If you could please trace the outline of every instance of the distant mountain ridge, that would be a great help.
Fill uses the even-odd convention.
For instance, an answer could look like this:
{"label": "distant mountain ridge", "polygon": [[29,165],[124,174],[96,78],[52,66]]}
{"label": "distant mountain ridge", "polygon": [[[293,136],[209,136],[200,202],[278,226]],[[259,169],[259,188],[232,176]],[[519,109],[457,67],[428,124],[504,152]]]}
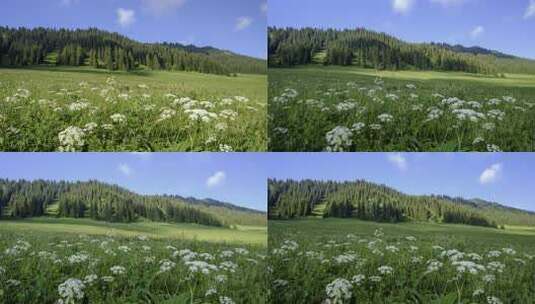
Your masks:
{"label": "distant mountain ridge", "polygon": [[268,214],[271,219],[284,218],[292,218],[306,216],[331,217],[351,217],[382,222],[423,221],[454,223],[495,227],[503,225],[528,225],[535,226],[535,212],[514,208],[501,204],[480,199],[467,199],[442,195],[409,195],[385,185],[381,185],[362,180],[342,182],[310,180],[277,180],[269,179]]}
{"label": "distant mountain ridge", "polygon": [[508,54],[498,51],[485,48],[478,46],[474,46],[468,47],[458,44],[453,45],[446,43],[438,43],[432,42],[431,45],[435,45],[455,52],[462,53],[469,53],[475,55],[492,55],[498,58],[502,58],[513,59],[519,58],[520,57]]}
{"label": "distant mountain ridge", "polygon": [[240,211],[253,213],[260,214],[266,214],[266,212],[255,209],[245,207],[236,205],[232,203],[219,201],[219,200],[208,198],[199,199],[194,197],[185,197],[178,195],[163,195],[168,196],[176,198],[187,202],[193,204],[199,204],[209,206],[217,206],[224,207],[235,210]]}

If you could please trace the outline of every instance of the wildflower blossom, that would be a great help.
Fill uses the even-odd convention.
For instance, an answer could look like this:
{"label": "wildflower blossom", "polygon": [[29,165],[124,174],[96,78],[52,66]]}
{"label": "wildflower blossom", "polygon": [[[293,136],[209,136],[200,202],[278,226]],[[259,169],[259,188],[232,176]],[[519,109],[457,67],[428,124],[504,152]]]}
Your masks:
{"label": "wildflower blossom", "polygon": [[326,134],[327,147],[326,150],[330,152],[343,152],[344,150],[352,145],[352,140],[351,138],[353,134],[351,130],[347,127],[337,126]]}
{"label": "wildflower blossom", "polygon": [[73,152],[80,148],[84,146],[85,143],[84,138],[85,134],[83,130],[79,128],[74,126],[70,126],[58,134],[59,144],[60,142],[59,152]]}
{"label": "wildflower blossom", "polygon": [[67,280],[63,283],[58,286],[58,292],[61,298],[65,304],[74,304],[77,300],[81,300],[84,298],[84,294],[85,284],[81,280],[77,279],[71,279],[73,278]]}
{"label": "wildflower blossom", "polygon": [[326,286],[325,290],[328,298],[334,302],[331,303],[342,303],[346,300],[351,299],[352,293],[352,284],[347,279],[337,278]]}

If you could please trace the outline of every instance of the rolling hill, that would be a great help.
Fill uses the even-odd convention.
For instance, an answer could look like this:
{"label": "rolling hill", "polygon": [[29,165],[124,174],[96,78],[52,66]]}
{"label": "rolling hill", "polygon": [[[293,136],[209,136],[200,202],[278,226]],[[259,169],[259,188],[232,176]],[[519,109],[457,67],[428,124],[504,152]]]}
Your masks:
{"label": "rolling hill", "polygon": [[266,64],[265,60],[237,54],[232,52],[211,47],[199,47],[174,43],[144,43],[133,40],[117,33],[113,33],[95,28],[71,30],[67,29],[33,28],[18,28],[0,27],[0,66],[17,67],[48,64],[50,65],[87,66],[111,70],[130,70],[141,69],[164,70],[193,71],[216,74],[229,75],[236,73],[247,73],[262,74],[266,73]]}
{"label": "rolling hill", "polygon": [[513,73],[535,73],[535,60],[524,59],[493,50],[486,49],[478,46],[468,47],[443,43],[413,43],[407,42],[390,35],[362,28],[351,29],[287,28],[269,27],[268,32],[268,62],[270,67],[287,67],[306,64],[314,64],[353,66],[386,70],[422,70],[457,71],[486,74]]}
{"label": "rolling hill", "polygon": [[349,182],[320,181],[308,180],[298,181],[290,180],[269,180],[268,205],[269,219],[285,219],[309,216],[324,217],[348,217],[381,222],[394,222],[415,221],[445,223],[459,223],[473,225],[495,227],[506,225],[535,225],[535,212],[517,209],[500,204],[479,199],[470,199],[456,198],[440,195],[408,195],[385,185],[380,185],[361,180]]}
{"label": "rolling hill", "polygon": [[141,195],[116,185],[112,185],[96,181],[78,182],[53,181],[37,180],[33,181],[0,179],[0,213],[4,219],[15,218],[26,218],[44,216],[52,216],[76,218],[89,218],[102,221],[127,223],[142,220],[149,220],[157,222],[186,223],[194,223],[212,226],[254,225],[266,225],[266,216],[264,212],[241,207],[228,203],[222,203],[211,199],[197,200],[192,198],[186,199],[179,196],[161,195]]}

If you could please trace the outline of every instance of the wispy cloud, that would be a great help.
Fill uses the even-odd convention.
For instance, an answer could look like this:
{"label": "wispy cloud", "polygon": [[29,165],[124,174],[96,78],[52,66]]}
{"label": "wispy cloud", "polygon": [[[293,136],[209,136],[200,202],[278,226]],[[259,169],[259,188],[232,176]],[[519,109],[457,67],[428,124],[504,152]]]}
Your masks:
{"label": "wispy cloud", "polygon": [[118,169],[121,173],[128,177],[129,177],[133,174],[133,170],[132,169],[128,164],[124,163],[120,164],[119,163]]}
{"label": "wispy cloud", "polygon": [[121,27],[127,27],[134,23],[136,21],[135,16],[135,11],[128,9],[119,8],[116,12],[117,14],[117,21]]}
{"label": "wispy cloud", "polygon": [[156,15],[160,15],[164,14],[168,12],[172,12],[182,7],[186,2],[186,0],[143,0],[143,4],[145,8],[149,10],[152,13]]}
{"label": "wispy cloud", "polygon": [[535,0],[530,0],[530,2],[526,10],[524,17],[526,19],[533,17],[535,17]]}
{"label": "wispy cloud", "polygon": [[483,33],[484,35],[485,30],[483,26],[477,26],[470,32],[470,36],[472,39],[476,39],[482,35]]}
{"label": "wispy cloud", "polygon": [[241,16],[243,17],[238,17],[236,20],[235,30],[238,31],[239,31],[243,30],[247,28],[252,24],[253,20],[251,17]]}
{"label": "wispy cloud", "polygon": [[388,161],[395,165],[397,168],[403,171],[407,170],[408,168],[408,163],[405,157],[400,153],[391,153],[389,154],[388,155]]}
{"label": "wispy cloud", "polygon": [[414,6],[415,0],[392,0],[392,8],[394,11],[395,12],[400,14],[404,14],[409,13],[413,6]]}
{"label": "wispy cloud", "polygon": [[267,13],[268,9],[268,4],[269,3],[265,2],[261,4],[260,9],[262,13]]}
{"label": "wispy cloud", "polygon": [[225,181],[226,177],[226,176],[225,172],[221,171],[219,171],[215,173],[206,180],[206,186],[210,188],[220,185]]}
{"label": "wispy cloud", "polygon": [[497,181],[501,175],[503,167],[501,163],[496,163],[491,166],[483,171],[480,176],[479,181],[482,184],[487,184],[492,183]]}

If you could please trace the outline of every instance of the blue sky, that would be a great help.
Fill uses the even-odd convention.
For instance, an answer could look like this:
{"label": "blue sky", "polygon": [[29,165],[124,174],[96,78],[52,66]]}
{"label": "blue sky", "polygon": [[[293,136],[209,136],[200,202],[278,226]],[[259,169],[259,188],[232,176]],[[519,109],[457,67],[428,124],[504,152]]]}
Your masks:
{"label": "blue sky", "polygon": [[344,180],[364,179],[370,181],[387,185],[409,194],[446,194],[452,196],[460,196],[466,198],[480,198],[498,202],[510,206],[535,211],[535,154],[525,153],[502,153],[498,154],[484,153],[405,153],[401,154],[391,153],[310,153],[306,154],[290,153],[282,153],[271,156],[267,162],[270,177],[282,179],[291,178],[295,179]]}
{"label": "blue sky", "polygon": [[14,179],[88,180],[93,179],[120,185],[139,193],[150,194],[176,194],[201,198],[209,197],[260,210],[266,210],[266,185],[268,177],[283,179],[290,178],[296,179],[345,180],[365,179],[372,182],[385,184],[409,194],[444,194],[469,198],[481,198],[524,209],[535,211],[535,154],[530,153],[328,153],[111,153],[0,153],[0,177]]}
{"label": "blue sky", "polygon": [[0,7],[0,25],[15,27],[21,26],[30,27],[42,26],[47,27],[83,28],[94,27],[123,34],[131,38],[144,42],[160,42],[165,41],[204,46],[208,45],[260,58],[266,58],[266,31],[267,13],[266,0],[102,0],[2,0]]}
{"label": "blue sky", "polygon": [[286,26],[301,27],[346,28],[363,27],[391,34],[409,42],[445,42],[470,46],[477,45],[523,57],[535,59],[535,0],[332,0],[328,1],[320,0],[300,0],[269,0],[268,25],[282,27]]}
{"label": "blue sky", "polygon": [[117,184],[139,193],[148,194],[176,194],[201,198],[212,198],[259,210],[266,210],[267,188],[267,171],[261,154],[250,153],[91,153],[0,153],[0,177],[12,179],[30,179],[69,180],[73,181],[95,179],[109,183]]}

